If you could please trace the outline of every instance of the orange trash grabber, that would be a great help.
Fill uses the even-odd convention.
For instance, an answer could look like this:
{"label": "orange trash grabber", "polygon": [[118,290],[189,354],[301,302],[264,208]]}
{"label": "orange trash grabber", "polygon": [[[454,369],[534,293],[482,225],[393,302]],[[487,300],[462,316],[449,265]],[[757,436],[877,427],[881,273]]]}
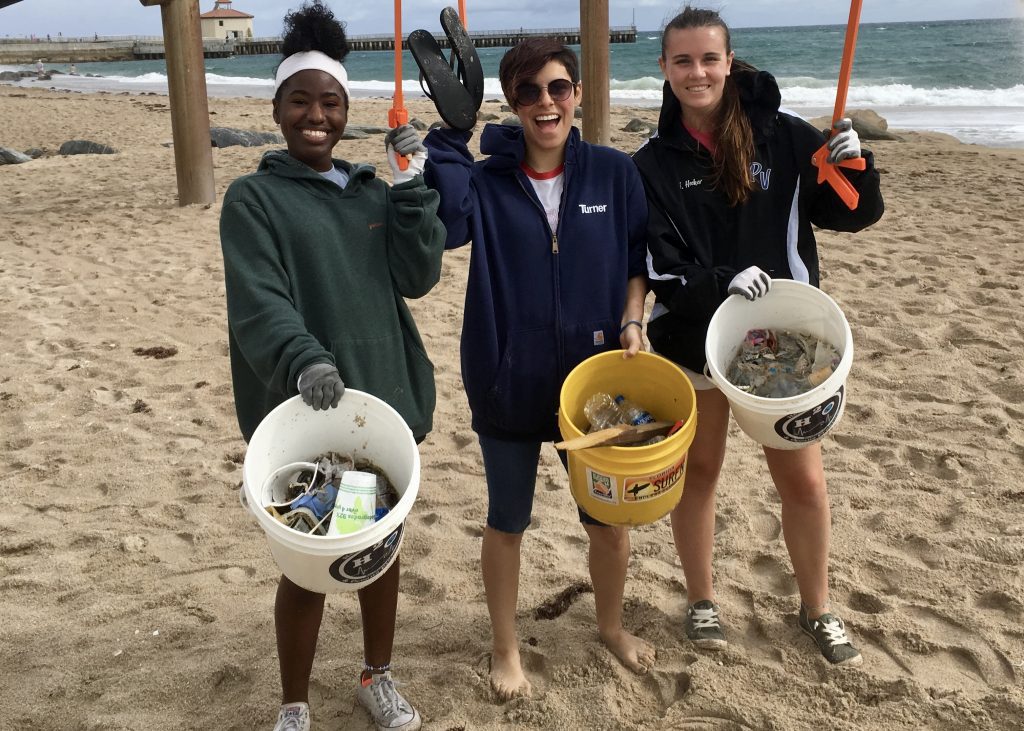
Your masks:
{"label": "orange trash grabber", "polygon": [[[848,207],[852,210],[856,209],[859,202],[859,194],[846,177],[836,167],[842,167],[861,171],[866,169],[866,162],[862,156],[833,163],[828,160],[829,149],[826,142],[812,157],[812,163],[818,167],[817,183],[828,182]],[[843,118],[856,44],[862,0],[851,0],[851,5],[837,89],[836,101],[832,118],[832,127],[829,133],[830,139],[835,133],[834,124]]]}
{"label": "orange trash grabber", "polygon": [[[388,114],[388,125],[392,128],[409,123],[408,111],[404,106],[402,82],[402,40],[401,17],[401,0],[394,0],[394,23],[395,27],[394,54],[395,87],[392,106]],[[404,171],[408,168],[409,162],[407,157],[396,154],[399,168]]]}
{"label": "orange trash grabber", "polygon": [[462,23],[463,27],[468,31],[467,19],[466,15],[465,0],[458,0],[458,10],[459,18]]}

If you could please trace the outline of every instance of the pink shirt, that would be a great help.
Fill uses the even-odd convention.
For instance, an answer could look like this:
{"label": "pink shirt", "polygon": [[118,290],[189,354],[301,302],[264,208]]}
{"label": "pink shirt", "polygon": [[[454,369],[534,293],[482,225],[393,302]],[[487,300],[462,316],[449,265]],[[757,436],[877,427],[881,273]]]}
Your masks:
{"label": "pink shirt", "polygon": [[706,133],[695,130],[684,124],[684,126],[695,140],[710,151],[714,155],[716,148],[716,144],[712,136]]}

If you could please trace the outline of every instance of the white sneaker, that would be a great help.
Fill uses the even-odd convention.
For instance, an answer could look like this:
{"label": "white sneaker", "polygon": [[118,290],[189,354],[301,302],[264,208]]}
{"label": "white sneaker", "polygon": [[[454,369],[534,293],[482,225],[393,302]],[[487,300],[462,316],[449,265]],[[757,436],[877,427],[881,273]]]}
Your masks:
{"label": "white sneaker", "polygon": [[274,731],[310,731],[310,722],[309,709],[306,703],[299,702],[282,705],[280,710],[278,719]]}
{"label": "white sneaker", "polygon": [[404,698],[398,691],[390,672],[386,671],[382,673],[372,675],[370,680],[360,682],[357,692],[358,701],[371,715],[378,731],[417,731],[421,726],[421,719],[419,714]]}

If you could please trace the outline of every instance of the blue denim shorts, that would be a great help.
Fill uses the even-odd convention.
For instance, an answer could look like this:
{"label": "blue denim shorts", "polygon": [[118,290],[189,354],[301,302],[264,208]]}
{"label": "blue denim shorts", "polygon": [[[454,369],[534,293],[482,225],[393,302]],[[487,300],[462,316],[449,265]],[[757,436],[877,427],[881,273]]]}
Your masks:
{"label": "blue denim shorts", "polygon": [[[484,463],[488,493],[488,508],[487,525],[493,529],[512,534],[523,533],[530,524],[537,476],[541,442],[515,442],[478,435]],[[606,525],[593,518],[577,507],[581,523],[592,525]],[[567,471],[567,454],[559,450],[558,455]]]}

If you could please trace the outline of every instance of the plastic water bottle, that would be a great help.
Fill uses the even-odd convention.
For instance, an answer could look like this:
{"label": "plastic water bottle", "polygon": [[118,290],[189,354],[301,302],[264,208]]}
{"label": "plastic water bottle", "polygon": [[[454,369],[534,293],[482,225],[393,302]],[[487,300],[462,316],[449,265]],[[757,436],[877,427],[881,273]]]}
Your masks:
{"label": "plastic water bottle", "polygon": [[636,426],[654,421],[654,417],[648,412],[638,405],[624,398],[624,396],[620,394],[615,397],[615,401],[621,412],[626,423]]}
{"label": "plastic water bottle", "polygon": [[590,432],[596,431],[625,423],[624,417],[616,401],[610,394],[599,392],[594,394],[589,398],[584,407],[584,413],[590,424]]}

